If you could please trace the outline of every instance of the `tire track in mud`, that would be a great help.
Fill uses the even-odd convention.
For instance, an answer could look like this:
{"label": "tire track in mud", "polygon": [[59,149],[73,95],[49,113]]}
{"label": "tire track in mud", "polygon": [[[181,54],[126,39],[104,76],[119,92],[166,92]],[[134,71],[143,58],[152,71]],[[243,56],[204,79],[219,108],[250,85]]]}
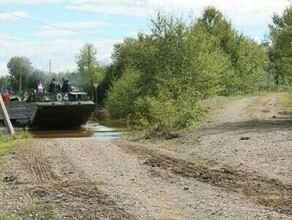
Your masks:
{"label": "tire track in mud", "polygon": [[36,198],[43,203],[54,203],[57,208],[60,215],[61,219],[105,219],[111,219],[115,220],[124,219],[128,219],[130,220],[135,219],[131,214],[127,212],[116,203],[106,194],[100,190],[98,188],[97,184],[92,182],[58,182],[48,187],[40,186],[31,188],[29,191],[30,195]]}
{"label": "tire track in mud", "polygon": [[285,183],[277,179],[266,177],[258,173],[252,173],[241,170],[234,169],[229,166],[219,164],[215,162],[203,161],[198,161],[195,163],[187,161],[181,158],[173,157],[148,148],[147,149],[137,145],[123,145],[119,144],[120,147],[125,149],[131,153],[137,154],[146,158],[144,165],[151,167],[152,171],[156,169],[162,169],[183,177],[189,178],[193,178],[199,181],[231,191],[241,193],[254,202],[271,208],[277,212],[292,216],[292,183]]}
{"label": "tire track in mud", "polygon": [[[26,189],[29,195],[32,199],[38,205],[33,214],[36,214],[40,217],[35,219],[47,219],[42,217],[49,211],[54,214],[56,211],[61,219],[111,219],[115,220],[122,219],[135,219],[131,214],[127,212],[108,195],[99,189],[99,183],[90,181],[84,175],[66,156],[63,152],[59,152],[60,154],[56,161],[51,157],[46,157],[44,152],[39,149],[35,149],[27,154],[26,158],[23,162],[30,174],[32,181],[27,184]],[[70,175],[73,173],[75,175],[73,180]]]}
{"label": "tire track in mud", "polygon": [[52,171],[51,166],[49,162],[45,160],[41,154],[40,154],[37,156],[33,157],[29,163],[28,162],[28,167],[31,173],[35,178],[38,184],[39,183],[44,183],[58,180],[59,179],[56,174]]}

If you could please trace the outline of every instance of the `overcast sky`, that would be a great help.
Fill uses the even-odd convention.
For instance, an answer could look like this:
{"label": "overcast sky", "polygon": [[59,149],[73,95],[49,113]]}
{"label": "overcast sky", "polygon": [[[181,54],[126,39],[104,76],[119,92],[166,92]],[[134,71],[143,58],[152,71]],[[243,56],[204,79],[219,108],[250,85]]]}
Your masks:
{"label": "overcast sky", "polygon": [[111,53],[114,44],[123,41],[124,37],[135,36],[139,32],[148,32],[149,18],[159,10],[179,15],[183,15],[187,16],[190,12],[196,17],[200,16],[203,10],[207,6],[213,6],[222,12],[226,17],[230,19],[236,29],[240,32],[259,41],[263,39],[264,34],[268,32],[268,24],[271,23],[271,18],[274,13],[282,13],[285,8],[290,4],[288,0],[167,0],[0,0],[0,75],[7,74],[7,64],[11,57],[16,56],[25,56],[31,61],[34,67],[45,71],[49,71],[49,63],[50,59],[52,71],[74,71],[76,68],[75,57],[79,52],[81,47],[87,42],[93,43],[98,51],[98,60],[105,64],[110,62]]}

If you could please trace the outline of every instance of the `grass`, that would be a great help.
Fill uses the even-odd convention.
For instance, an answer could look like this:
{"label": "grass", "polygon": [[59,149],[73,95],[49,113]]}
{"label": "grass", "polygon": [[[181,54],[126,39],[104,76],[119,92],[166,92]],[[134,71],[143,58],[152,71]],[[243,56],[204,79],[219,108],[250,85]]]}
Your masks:
{"label": "grass", "polygon": [[48,204],[46,205],[40,205],[34,204],[29,207],[28,207],[21,209],[18,215],[24,219],[48,219],[55,220],[59,219],[54,212],[52,206]]}
{"label": "grass", "polygon": [[279,102],[281,105],[289,110],[292,110],[292,93],[278,93],[277,95]]}
{"label": "grass", "polygon": [[26,131],[18,131],[13,135],[1,133],[0,134],[0,157],[1,157],[10,152],[14,150],[25,142],[30,138],[30,134]]}
{"label": "grass", "polygon": [[201,103],[202,107],[206,108],[209,111],[207,112],[205,120],[207,120],[209,116],[215,115],[229,102],[233,100],[240,99],[247,97],[267,97],[271,96],[276,97],[280,105],[281,105],[286,109],[292,111],[292,92],[259,92],[259,93],[243,95],[227,96],[229,97],[220,96],[216,96],[202,101]]}
{"label": "grass", "polygon": [[44,219],[57,220],[59,219],[54,211],[53,206],[49,204],[44,205],[38,204],[31,204],[30,206],[20,209],[17,213],[9,212],[5,213],[0,215],[0,220],[4,220],[21,219],[33,220],[36,219]]}

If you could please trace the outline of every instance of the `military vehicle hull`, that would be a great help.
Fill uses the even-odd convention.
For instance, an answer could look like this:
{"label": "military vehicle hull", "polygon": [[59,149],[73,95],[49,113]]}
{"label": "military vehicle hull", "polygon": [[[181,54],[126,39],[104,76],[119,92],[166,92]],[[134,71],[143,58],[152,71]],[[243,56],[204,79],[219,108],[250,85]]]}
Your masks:
{"label": "military vehicle hull", "polygon": [[[29,100],[23,101],[12,101],[7,103],[6,107],[11,120],[14,125],[19,126],[26,126],[34,128],[77,128],[86,123],[91,115],[95,108],[95,104],[91,101],[85,99],[81,97],[86,93],[42,93],[36,95]],[[0,114],[0,120],[3,120],[3,118]]]}

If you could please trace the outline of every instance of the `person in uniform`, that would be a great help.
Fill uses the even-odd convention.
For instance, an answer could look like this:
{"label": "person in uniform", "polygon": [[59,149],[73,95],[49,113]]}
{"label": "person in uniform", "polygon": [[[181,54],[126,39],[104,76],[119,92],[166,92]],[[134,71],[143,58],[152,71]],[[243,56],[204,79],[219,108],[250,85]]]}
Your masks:
{"label": "person in uniform", "polygon": [[54,78],[53,78],[49,86],[49,92],[54,92],[52,93],[60,92],[61,91],[61,87],[59,82]]}

